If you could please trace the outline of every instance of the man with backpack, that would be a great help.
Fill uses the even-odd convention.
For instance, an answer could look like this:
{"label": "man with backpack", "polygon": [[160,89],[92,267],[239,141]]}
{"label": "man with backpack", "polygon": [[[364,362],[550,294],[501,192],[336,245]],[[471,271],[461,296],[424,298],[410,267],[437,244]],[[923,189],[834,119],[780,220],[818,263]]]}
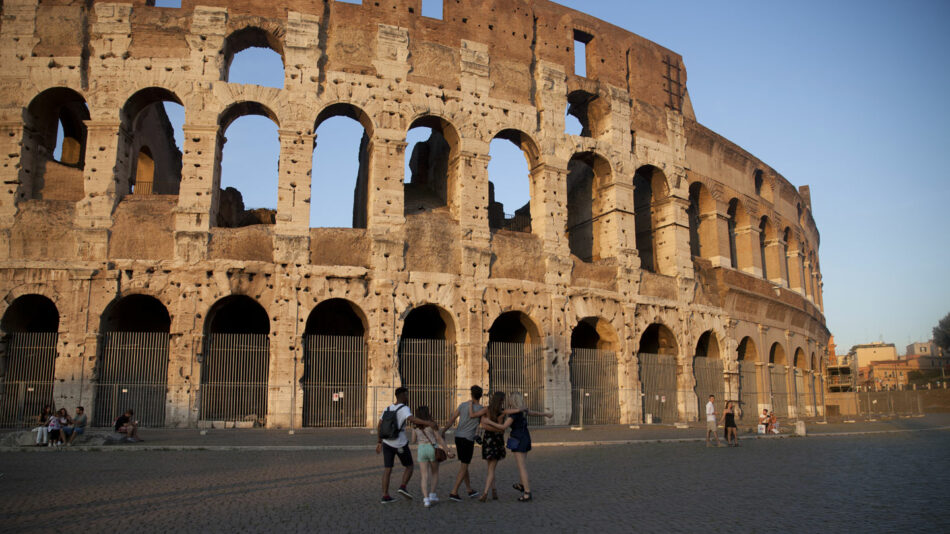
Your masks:
{"label": "man with backpack", "polygon": [[389,406],[383,413],[379,421],[377,431],[378,442],[376,449],[376,454],[383,453],[384,461],[384,468],[382,480],[383,495],[380,502],[384,504],[395,502],[389,494],[390,480],[395,457],[398,456],[405,469],[398,492],[409,500],[413,498],[407,489],[407,485],[413,473],[413,462],[411,452],[408,445],[409,441],[405,431],[405,426],[407,422],[422,426],[430,426],[437,432],[439,428],[438,422],[424,421],[413,416],[411,410],[408,406],[408,390],[404,387],[398,387],[395,392],[396,403]]}

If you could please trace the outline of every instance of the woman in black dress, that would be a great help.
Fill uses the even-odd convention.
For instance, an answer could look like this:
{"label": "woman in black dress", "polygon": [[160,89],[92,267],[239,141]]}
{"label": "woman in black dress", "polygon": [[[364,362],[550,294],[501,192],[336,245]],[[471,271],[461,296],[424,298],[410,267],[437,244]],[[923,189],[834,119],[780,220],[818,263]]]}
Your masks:
{"label": "woman in black dress", "polygon": [[492,396],[486,411],[481,417],[480,425],[485,430],[482,445],[482,456],[487,462],[487,473],[485,489],[478,501],[485,502],[490,488],[493,500],[497,500],[497,492],[494,486],[495,472],[498,461],[505,458],[506,454],[504,440],[504,429],[497,431],[499,425],[505,417],[503,410],[506,396],[504,392],[496,391]]}
{"label": "woman in black dress", "polygon": [[513,485],[514,489],[523,493],[517,501],[528,502],[532,500],[530,482],[527,467],[527,454],[531,449],[531,439],[528,427],[527,416],[543,416],[547,418],[554,417],[550,412],[538,412],[530,410],[525,406],[523,393],[513,392],[508,397],[507,409],[503,412],[507,415],[501,429],[510,427],[511,431],[507,445],[515,457],[519,470],[520,482]]}
{"label": "woman in black dress", "polygon": [[724,422],[724,436],[728,444],[738,447],[739,446],[737,436],[737,426],[735,420],[735,412],[732,401],[728,401],[724,410],[722,418]]}

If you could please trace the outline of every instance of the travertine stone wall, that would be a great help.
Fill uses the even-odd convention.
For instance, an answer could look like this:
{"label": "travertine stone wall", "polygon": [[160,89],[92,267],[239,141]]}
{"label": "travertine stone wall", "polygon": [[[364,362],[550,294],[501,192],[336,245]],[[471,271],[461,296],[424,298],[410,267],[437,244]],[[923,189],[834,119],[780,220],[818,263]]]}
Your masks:
{"label": "travertine stone wall", "polygon": [[[806,187],[800,191],[760,160],[696,122],[687,90],[685,69],[680,55],[599,20],[544,0],[446,1],[442,21],[421,16],[421,0],[365,0],[362,6],[328,0],[184,0],[178,9],[154,8],[146,2],[4,0],[0,36],[0,316],[23,294],[48,296],[60,313],[55,403],[92,405],[101,349],[100,316],[110,303],[132,294],[148,294],[161,301],[172,317],[166,425],[196,426],[207,313],[216,301],[232,294],[248,295],[264,307],[271,322],[267,426],[301,425],[304,328],[311,310],[328,299],[347,299],[365,320],[369,387],[392,388],[398,380],[397,344],[409,312],[429,303],[445,311],[458,356],[457,387],[488,381],[484,359],[490,328],[501,313],[519,310],[537,327],[544,348],[545,404],[561,424],[570,420],[570,333],[584,318],[597,318],[614,330],[623,423],[638,423],[642,418],[638,358],[642,334],[659,323],[675,338],[679,412],[682,420],[698,417],[692,357],[703,332],[712,332],[724,361],[727,397],[738,400],[737,347],[746,336],[754,342],[757,361],[766,368],[772,344],[807,354],[796,373],[820,373],[829,334],[822,313],[819,237]],[[276,225],[216,228],[224,134],[231,121],[245,114],[262,114],[278,124],[280,145]],[[311,156],[320,120],[342,114],[359,120],[368,135],[364,229],[310,228]],[[177,101],[186,109],[178,195],[130,195],[140,138],[134,127],[137,111],[158,101]],[[407,216],[403,206],[407,131],[418,120],[439,121],[449,146],[445,207]],[[489,228],[489,143],[498,136],[517,142],[530,162],[530,233]],[[567,228],[571,161],[589,161],[594,175],[590,205],[594,262],[572,255]],[[285,73],[283,89],[226,82],[232,54],[248,46],[268,46],[282,55]],[[82,162],[63,175],[47,144],[49,121],[59,118],[84,125],[85,138],[75,142]],[[638,248],[634,177],[641,168],[652,174],[650,250],[656,272],[643,268]],[[585,97],[589,136],[564,134],[569,95]],[[586,77],[574,75],[574,31],[589,35]],[[38,194],[46,176],[65,183],[61,196]],[[367,402],[367,423],[389,398],[388,388]],[[691,185],[700,188],[694,222],[689,217]],[[759,386],[762,407],[772,403],[767,381]],[[700,242],[698,257],[690,253],[690,224]],[[671,68],[678,72],[681,86],[668,83]]]}

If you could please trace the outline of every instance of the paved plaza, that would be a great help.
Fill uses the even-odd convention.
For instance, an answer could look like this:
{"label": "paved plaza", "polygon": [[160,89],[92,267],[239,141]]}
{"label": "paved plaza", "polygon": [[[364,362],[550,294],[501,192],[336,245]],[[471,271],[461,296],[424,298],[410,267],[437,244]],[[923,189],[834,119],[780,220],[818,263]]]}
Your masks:
{"label": "paved plaza", "polygon": [[[745,440],[740,448],[707,448],[696,442],[623,445],[538,447],[529,457],[536,502],[519,504],[511,485],[517,478],[513,457],[500,463],[499,502],[444,502],[431,509],[422,508],[417,471],[409,486],[417,499],[379,505],[380,458],[368,451],[326,450],[189,450],[2,452],[0,458],[0,530],[12,532],[67,530],[135,532],[264,531],[440,531],[651,531],[655,532],[736,531],[743,532],[948,531],[950,524],[946,504],[950,491],[950,430],[759,440]],[[452,460],[445,465],[439,491],[444,500],[458,464]],[[485,463],[476,459],[473,476],[478,484],[484,481]]]}

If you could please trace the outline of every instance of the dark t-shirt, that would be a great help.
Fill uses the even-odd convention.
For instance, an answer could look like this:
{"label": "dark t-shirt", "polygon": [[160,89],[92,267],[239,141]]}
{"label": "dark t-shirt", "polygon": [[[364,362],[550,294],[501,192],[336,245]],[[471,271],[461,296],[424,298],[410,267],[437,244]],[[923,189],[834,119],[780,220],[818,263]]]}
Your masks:
{"label": "dark t-shirt", "polygon": [[130,420],[129,416],[123,415],[116,420],[114,428],[117,431],[122,427],[126,425]]}

